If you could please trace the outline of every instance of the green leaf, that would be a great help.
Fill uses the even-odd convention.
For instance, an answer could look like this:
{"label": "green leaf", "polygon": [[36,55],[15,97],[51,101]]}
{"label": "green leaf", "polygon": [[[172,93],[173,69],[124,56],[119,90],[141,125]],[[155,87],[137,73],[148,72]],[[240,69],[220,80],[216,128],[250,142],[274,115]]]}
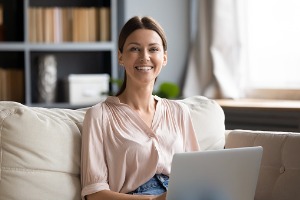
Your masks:
{"label": "green leaf", "polygon": [[156,95],[161,97],[163,98],[174,99],[178,97],[180,93],[180,89],[179,86],[174,83],[170,82],[164,82],[159,86],[159,90],[155,93]]}

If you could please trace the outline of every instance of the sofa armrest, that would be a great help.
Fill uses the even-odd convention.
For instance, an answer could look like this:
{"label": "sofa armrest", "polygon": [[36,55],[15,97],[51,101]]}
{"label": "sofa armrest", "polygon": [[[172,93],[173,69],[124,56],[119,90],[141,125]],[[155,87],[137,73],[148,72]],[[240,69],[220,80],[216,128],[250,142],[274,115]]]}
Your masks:
{"label": "sofa armrest", "polygon": [[260,146],[264,147],[260,172],[256,191],[255,200],[271,200],[278,199],[291,200],[300,199],[300,157],[298,154],[300,151],[300,133],[296,133],[263,131],[234,130],[226,133],[227,134],[225,148],[234,148],[243,147]]}

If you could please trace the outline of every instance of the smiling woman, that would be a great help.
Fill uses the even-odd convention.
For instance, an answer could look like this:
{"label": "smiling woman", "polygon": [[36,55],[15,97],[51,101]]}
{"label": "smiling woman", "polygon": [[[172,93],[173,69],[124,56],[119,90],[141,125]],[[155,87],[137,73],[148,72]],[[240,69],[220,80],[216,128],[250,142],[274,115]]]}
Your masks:
{"label": "smiling woman", "polygon": [[125,76],[123,84],[116,96],[109,96],[106,100],[95,105],[87,111],[84,119],[82,135],[82,166],[81,170],[82,198],[114,200],[144,200],[165,200],[168,185],[172,159],[175,153],[196,151],[200,149],[192,122],[188,106],[179,101],[175,101],[153,95],[154,84],[163,67],[167,64],[167,46],[165,33],[159,24],[152,17],[132,17],[123,27],[119,36],[119,44],[118,61],[125,71]]}
{"label": "smiling woman", "polygon": [[[126,41],[130,34],[136,30],[142,30],[147,32],[147,30],[152,30],[155,32],[153,33],[148,33],[150,34],[154,34],[156,39],[156,41],[150,41],[149,45],[150,51],[154,52],[158,50],[160,51],[158,52],[163,52],[164,54],[165,63],[163,63],[163,67],[167,62],[167,43],[166,36],[163,29],[156,21],[151,18],[143,17],[145,18],[141,19],[138,17],[132,17],[124,26],[120,34],[118,44],[119,50],[118,54],[119,58],[119,62],[121,66],[124,66],[124,61],[122,61],[123,57],[122,56],[124,50],[124,46]],[[119,91],[116,95],[117,96],[119,95],[125,90],[127,82],[127,75],[128,74],[124,73],[124,78],[123,83]],[[129,48],[131,47],[130,51],[139,51],[137,44],[135,42],[131,42]],[[157,38],[158,35],[161,38]],[[154,46],[156,43],[156,47]],[[148,51],[144,51],[144,53],[146,52]],[[146,62],[148,58],[146,58],[146,60]],[[162,46],[158,45],[161,44]]]}

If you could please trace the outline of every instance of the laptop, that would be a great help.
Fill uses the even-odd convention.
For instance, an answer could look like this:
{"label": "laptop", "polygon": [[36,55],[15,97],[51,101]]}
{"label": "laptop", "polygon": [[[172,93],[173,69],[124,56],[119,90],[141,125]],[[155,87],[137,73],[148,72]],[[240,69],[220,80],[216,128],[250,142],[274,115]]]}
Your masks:
{"label": "laptop", "polygon": [[217,150],[212,150],[197,152],[178,153],[174,155],[172,163],[167,196],[167,200],[253,200],[255,193],[260,167],[263,149],[263,148],[259,146],[257,147],[247,147],[227,149]]}

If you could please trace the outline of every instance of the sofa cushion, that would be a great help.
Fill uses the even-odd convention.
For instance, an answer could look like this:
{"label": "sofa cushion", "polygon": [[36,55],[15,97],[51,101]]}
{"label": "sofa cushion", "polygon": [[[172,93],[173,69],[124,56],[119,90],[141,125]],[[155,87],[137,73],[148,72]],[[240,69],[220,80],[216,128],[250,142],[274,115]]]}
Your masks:
{"label": "sofa cushion", "polygon": [[44,198],[49,199],[80,199],[80,166],[81,128],[85,111],[62,109],[31,108],[18,103],[10,102],[0,102],[0,138],[1,142],[0,151],[0,174],[0,189],[1,199],[20,199],[20,197],[31,200]]}
{"label": "sofa cushion", "polygon": [[268,199],[277,200],[291,200],[300,199],[300,156],[298,155],[300,151],[300,133],[295,133],[281,132],[261,131],[235,130],[228,133],[225,148],[230,148],[256,146],[263,146],[263,154],[257,188],[255,198],[255,200],[264,200]]}
{"label": "sofa cushion", "polygon": [[223,110],[214,100],[201,96],[194,96],[181,100],[181,101],[187,105],[190,109],[192,120],[193,125],[197,135],[198,140],[201,150],[210,150],[223,149],[225,145],[225,118]]}

